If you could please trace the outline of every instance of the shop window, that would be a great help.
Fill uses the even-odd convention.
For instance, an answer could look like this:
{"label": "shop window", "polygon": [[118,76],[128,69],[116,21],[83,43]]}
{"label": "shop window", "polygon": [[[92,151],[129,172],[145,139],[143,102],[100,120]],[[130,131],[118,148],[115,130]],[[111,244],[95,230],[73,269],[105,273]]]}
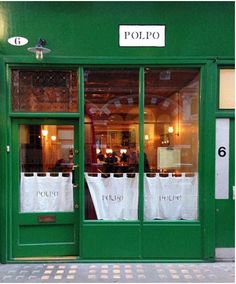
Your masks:
{"label": "shop window", "polygon": [[138,220],[138,193],[139,165],[138,161],[139,143],[139,112],[138,108],[139,104],[139,69],[107,69],[85,69],[84,74],[85,114],[85,200],[85,219],[113,220]]}
{"label": "shop window", "polygon": [[43,212],[68,212],[73,211],[73,193],[72,176],[73,160],[74,138],[74,125],[20,125],[19,131],[20,137],[20,210],[22,213]]}
{"label": "shop window", "polygon": [[15,112],[78,112],[78,87],[77,72],[72,70],[12,70],[11,74],[12,86],[12,111]]}
{"label": "shop window", "polygon": [[222,109],[234,109],[235,107],[235,70],[233,69],[220,69],[219,78],[220,83],[219,86],[219,108]]}
{"label": "shop window", "polygon": [[[198,220],[198,141],[199,69],[168,69],[146,68],[145,76],[144,138],[144,150],[141,154],[144,161],[144,220]],[[137,69],[85,69],[85,180],[85,213],[86,219],[113,220],[138,220],[138,196],[140,148],[139,144],[139,75]]]}
{"label": "shop window", "polygon": [[144,205],[144,216],[145,220],[179,220],[183,219],[194,220],[198,218],[198,113],[199,91],[199,71],[194,69],[151,69],[147,68],[145,72],[145,107],[144,114],[145,118],[144,133],[144,194],[145,200]]}

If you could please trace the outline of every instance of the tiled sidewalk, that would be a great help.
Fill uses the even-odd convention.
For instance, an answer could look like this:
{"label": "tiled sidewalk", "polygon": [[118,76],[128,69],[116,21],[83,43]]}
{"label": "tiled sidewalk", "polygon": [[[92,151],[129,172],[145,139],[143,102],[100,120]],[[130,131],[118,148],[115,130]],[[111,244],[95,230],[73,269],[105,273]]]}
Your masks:
{"label": "tiled sidewalk", "polygon": [[181,283],[230,283],[235,282],[235,278],[234,274],[235,270],[235,266],[233,262],[217,262],[215,263],[192,263],[188,264],[182,263],[177,264],[175,263],[130,263],[110,264],[103,263],[86,264],[82,263],[76,264],[72,263],[62,264],[10,264],[0,265],[0,283],[16,283],[18,282],[33,283],[41,282],[39,283],[59,283],[63,282],[72,283],[99,283],[103,282],[114,283]]}

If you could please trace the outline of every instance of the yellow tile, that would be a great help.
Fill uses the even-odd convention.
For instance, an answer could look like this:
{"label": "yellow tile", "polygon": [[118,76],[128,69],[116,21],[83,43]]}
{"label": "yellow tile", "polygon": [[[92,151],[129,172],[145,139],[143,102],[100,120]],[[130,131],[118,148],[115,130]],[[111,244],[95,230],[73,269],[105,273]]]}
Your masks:
{"label": "yellow tile", "polygon": [[201,279],[205,278],[205,276],[201,274],[196,275],[197,278],[203,278]]}
{"label": "yellow tile", "polygon": [[67,273],[72,274],[76,273],[76,270],[72,269],[74,270],[70,269],[72,270],[68,270],[70,271]]}
{"label": "yellow tile", "polygon": [[88,275],[88,279],[96,279],[96,275]]}

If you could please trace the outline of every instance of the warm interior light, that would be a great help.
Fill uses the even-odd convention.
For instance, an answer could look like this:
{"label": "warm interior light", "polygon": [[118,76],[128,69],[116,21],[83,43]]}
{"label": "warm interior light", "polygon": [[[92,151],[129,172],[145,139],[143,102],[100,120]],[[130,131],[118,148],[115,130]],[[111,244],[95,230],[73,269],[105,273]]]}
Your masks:
{"label": "warm interior light", "polygon": [[107,154],[110,154],[114,151],[110,148],[107,148],[106,151]]}
{"label": "warm interior light", "polygon": [[173,126],[169,126],[168,129],[168,133],[173,133],[174,131],[174,130]]}
{"label": "warm interior light", "polygon": [[46,137],[48,134],[48,130],[44,129],[42,131],[42,136]]}
{"label": "warm interior light", "polygon": [[57,137],[54,135],[52,135],[51,138],[52,141],[56,141]]}

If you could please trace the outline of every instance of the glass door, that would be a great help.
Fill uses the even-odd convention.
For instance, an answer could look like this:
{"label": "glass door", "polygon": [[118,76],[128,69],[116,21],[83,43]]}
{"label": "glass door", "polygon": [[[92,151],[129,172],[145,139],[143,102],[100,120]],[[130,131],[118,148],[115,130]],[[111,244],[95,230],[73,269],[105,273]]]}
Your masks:
{"label": "glass door", "polygon": [[12,162],[13,178],[12,196],[13,208],[13,258],[36,257],[61,257],[68,256],[73,258],[79,254],[78,247],[79,234],[78,213],[79,204],[78,185],[77,181],[79,177],[78,162],[78,122],[57,120],[44,122],[34,121],[18,120],[13,126],[13,158]]}

